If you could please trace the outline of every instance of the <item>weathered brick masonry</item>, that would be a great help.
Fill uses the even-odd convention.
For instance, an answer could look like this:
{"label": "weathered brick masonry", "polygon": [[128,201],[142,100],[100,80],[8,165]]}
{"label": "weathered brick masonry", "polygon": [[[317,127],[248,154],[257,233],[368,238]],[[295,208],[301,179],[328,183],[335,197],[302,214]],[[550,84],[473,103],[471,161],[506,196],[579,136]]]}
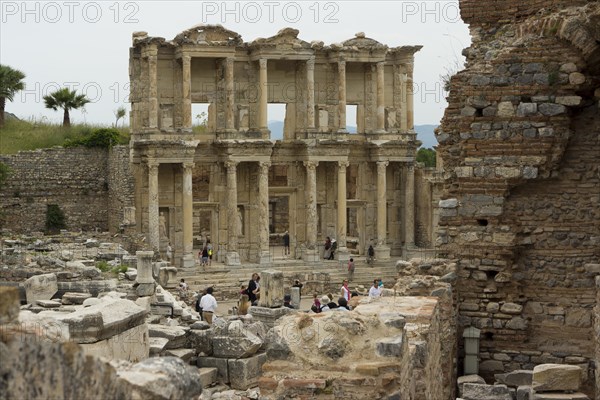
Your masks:
{"label": "weathered brick masonry", "polygon": [[578,364],[588,372],[586,391],[594,397],[594,366],[599,334],[593,330],[597,292],[594,277],[599,273],[600,243],[600,120],[598,102],[600,95],[600,3],[596,1],[479,1],[461,0],[462,17],[470,26],[474,44],[466,50],[467,68],[452,79],[449,102],[438,137],[446,175],[444,199],[440,213],[439,243],[444,251],[459,260],[459,280],[456,287],[460,305],[459,334],[465,326],[482,328],[481,373],[489,379],[494,372],[508,371],[548,362]]}
{"label": "weathered brick masonry", "polygon": [[124,206],[132,205],[132,179],[129,171],[128,146],[118,146],[110,150],[103,149],[71,148],[55,148],[22,152],[12,155],[1,156],[0,161],[8,165],[11,170],[9,177],[0,193],[0,205],[3,211],[3,225],[14,231],[24,232],[31,231],[43,231],[45,227],[47,204],[57,204],[65,214],[67,227],[71,230],[117,229],[122,217]]}

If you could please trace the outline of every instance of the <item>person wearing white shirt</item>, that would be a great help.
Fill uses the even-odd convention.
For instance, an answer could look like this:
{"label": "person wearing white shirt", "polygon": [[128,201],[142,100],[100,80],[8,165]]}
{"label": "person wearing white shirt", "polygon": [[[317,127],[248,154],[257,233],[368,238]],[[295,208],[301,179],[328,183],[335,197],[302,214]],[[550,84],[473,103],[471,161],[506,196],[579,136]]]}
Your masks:
{"label": "person wearing white shirt", "polygon": [[212,294],[214,289],[210,287],[206,289],[206,294],[202,298],[200,302],[200,308],[202,308],[202,313],[203,319],[212,325],[213,316],[216,311],[217,307],[217,302],[215,298]]}
{"label": "person wearing white shirt", "polygon": [[378,279],[374,280],[373,285],[370,289],[368,295],[373,298],[378,297],[381,295],[381,288],[380,290],[378,283]]}

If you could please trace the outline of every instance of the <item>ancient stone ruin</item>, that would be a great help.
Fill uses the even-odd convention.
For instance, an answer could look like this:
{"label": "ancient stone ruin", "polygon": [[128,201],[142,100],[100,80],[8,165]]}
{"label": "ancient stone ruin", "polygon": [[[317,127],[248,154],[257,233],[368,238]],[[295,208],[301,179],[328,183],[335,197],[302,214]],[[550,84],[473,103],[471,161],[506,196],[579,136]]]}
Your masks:
{"label": "ancient stone ruin", "polygon": [[[470,26],[473,44],[464,51],[468,64],[450,80],[449,104],[438,132],[440,172],[423,169],[414,161],[418,143],[413,129],[411,80],[416,46],[390,48],[360,33],[343,43],[305,42],[289,27],[271,37],[244,42],[238,34],[220,26],[198,25],[168,40],[134,32],[130,55],[132,139],[130,145],[108,150],[50,149],[1,157],[14,171],[0,193],[3,208],[0,268],[0,398],[66,398],[215,399],[319,399],[504,400],[599,399],[600,390],[600,1],[538,0],[530,3],[460,0],[462,17]],[[337,302],[351,255],[357,264],[349,306],[309,312],[314,293]],[[196,295],[211,285],[221,306],[210,325],[194,309]],[[239,316],[236,301],[253,271],[261,274],[259,301]],[[70,229],[44,235],[39,215],[62,203]],[[269,103],[286,103],[284,139],[274,141],[267,127]],[[208,104],[207,126],[193,130],[192,104]],[[292,255],[276,258],[271,247],[288,231]],[[215,252],[211,266],[198,266],[197,252],[210,242]],[[335,260],[322,260],[325,237],[336,238]],[[349,106],[357,106],[356,134],[349,132],[345,115]],[[378,298],[366,295],[374,278],[385,281]],[[365,253],[370,243],[375,247],[375,262],[368,264]],[[190,289],[177,288],[181,277]],[[288,294],[294,307],[283,306]],[[88,157],[95,168],[80,161]]]}

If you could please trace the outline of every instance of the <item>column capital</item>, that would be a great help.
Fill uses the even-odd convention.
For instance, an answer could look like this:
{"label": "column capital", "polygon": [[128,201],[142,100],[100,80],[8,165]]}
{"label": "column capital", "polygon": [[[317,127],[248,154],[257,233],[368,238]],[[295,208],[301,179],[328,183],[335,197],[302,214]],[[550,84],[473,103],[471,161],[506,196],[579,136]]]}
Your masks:
{"label": "column capital", "polygon": [[319,163],[318,161],[314,161],[310,160],[308,161],[304,161],[303,164],[307,169],[311,170],[315,170]]}
{"label": "column capital", "polygon": [[226,57],[224,61],[226,66],[229,67],[233,66],[233,64],[235,60],[233,56],[228,56],[230,57]]}
{"label": "column capital", "polygon": [[343,170],[345,171],[345,170],[349,165],[350,164],[349,161],[338,161],[338,167]]}
{"label": "column capital", "polygon": [[182,62],[186,63],[190,63],[191,61],[192,56],[191,58],[191,56],[187,54],[183,54],[181,57]]}
{"label": "column capital", "polygon": [[193,161],[186,161],[188,162],[183,162],[182,165],[184,169],[185,170],[189,169],[193,169],[193,168],[195,164]]}
{"label": "column capital", "polygon": [[148,168],[151,169],[157,169],[159,167],[160,163],[158,161],[154,160],[148,160],[147,163]]}
{"label": "column capital", "polygon": [[339,60],[338,63],[338,69],[345,69],[346,65],[346,61],[344,60]]}
{"label": "column capital", "polygon": [[382,61],[378,61],[380,62],[376,62],[375,64],[378,71],[383,70],[385,63]]}
{"label": "column capital", "polygon": [[378,168],[384,168],[388,166],[389,165],[389,161],[387,160],[379,160],[381,161],[377,161],[377,164]]}
{"label": "column capital", "polygon": [[224,162],[224,164],[226,167],[228,171],[229,171],[233,170],[235,173],[235,170],[239,162],[234,160],[228,160]]}
{"label": "column capital", "polygon": [[416,166],[412,163],[408,163],[407,162],[406,167],[409,172],[414,171],[415,167]]}
{"label": "column capital", "polygon": [[266,168],[268,169],[271,165],[271,162],[267,161],[261,161],[257,163],[259,164],[259,166],[261,169]]}
{"label": "column capital", "polygon": [[267,60],[266,58],[263,58],[259,59],[259,65],[260,69],[266,69],[267,67]]}
{"label": "column capital", "polygon": [[307,69],[310,70],[314,70],[315,62],[315,56],[311,57],[306,61]]}

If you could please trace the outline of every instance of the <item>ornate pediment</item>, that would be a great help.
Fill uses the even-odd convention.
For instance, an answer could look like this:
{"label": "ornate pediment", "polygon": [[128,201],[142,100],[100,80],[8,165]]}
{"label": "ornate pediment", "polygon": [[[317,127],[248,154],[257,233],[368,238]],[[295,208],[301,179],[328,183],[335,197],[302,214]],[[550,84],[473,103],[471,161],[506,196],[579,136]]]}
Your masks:
{"label": "ornate pediment", "polygon": [[370,38],[367,38],[363,32],[360,32],[355,35],[355,37],[347,40],[341,43],[337,43],[330,45],[331,50],[342,51],[384,51],[388,49],[388,46]]}
{"label": "ornate pediment", "polygon": [[226,29],[220,25],[211,25],[199,24],[182,32],[175,37],[173,41],[179,44],[221,45],[234,46],[242,45],[243,43],[241,35],[233,31]]}
{"label": "ornate pediment", "polygon": [[283,28],[275,35],[268,38],[259,38],[250,43],[250,47],[253,48],[267,47],[276,48],[280,50],[288,50],[309,49],[311,48],[311,44],[298,38],[299,30],[291,28]]}

